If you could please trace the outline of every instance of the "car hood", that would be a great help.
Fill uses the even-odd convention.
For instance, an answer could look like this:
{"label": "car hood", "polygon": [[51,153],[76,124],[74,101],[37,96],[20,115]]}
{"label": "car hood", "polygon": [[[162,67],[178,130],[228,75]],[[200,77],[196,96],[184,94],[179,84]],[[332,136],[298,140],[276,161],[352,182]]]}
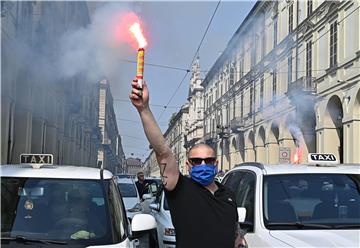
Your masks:
{"label": "car hood", "polygon": [[360,235],[360,230],[289,230],[282,230],[280,231],[270,231],[270,235],[279,240],[293,247],[324,247],[328,248],[335,247],[348,247],[346,248],[355,247],[359,247]]}
{"label": "car hood", "polygon": [[139,204],[139,202],[138,198],[134,197],[123,197],[123,199],[126,210],[133,208],[138,202]]}

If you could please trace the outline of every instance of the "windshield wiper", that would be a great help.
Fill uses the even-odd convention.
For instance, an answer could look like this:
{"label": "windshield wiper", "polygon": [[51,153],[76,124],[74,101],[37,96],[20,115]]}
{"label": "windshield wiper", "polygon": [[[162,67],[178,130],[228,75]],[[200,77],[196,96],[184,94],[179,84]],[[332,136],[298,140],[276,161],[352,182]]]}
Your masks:
{"label": "windshield wiper", "polygon": [[30,239],[24,236],[18,235],[14,237],[6,237],[2,236],[1,239],[2,240],[13,241],[22,242],[20,243],[32,242],[46,244],[56,244],[65,245],[68,243],[64,241],[53,240],[35,239]]}
{"label": "windshield wiper", "polygon": [[360,228],[360,224],[337,224],[339,225],[334,225],[333,228],[336,229],[356,229]]}
{"label": "windshield wiper", "polygon": [[272,223],[267,223],[266,226],[273,227],[278,227],[276,226],[283,227],[297,227],[298,229],[307,228],[318,228],[327,229],[331,229],[332,227],[331,225],[315,224],[311,223],[293,222],[289,222],[279,223],[276,222]]}

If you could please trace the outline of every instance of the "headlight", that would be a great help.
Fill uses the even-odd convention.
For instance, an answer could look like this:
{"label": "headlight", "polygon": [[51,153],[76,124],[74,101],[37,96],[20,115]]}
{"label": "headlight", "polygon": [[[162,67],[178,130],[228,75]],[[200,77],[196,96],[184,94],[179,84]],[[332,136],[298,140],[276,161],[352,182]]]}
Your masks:
{"label": "headlight", "polygon": [[173,228],[165,228],[164,233],[165,236],[175,236],[175,229]]}
{"label": "headlight", "polygon": [[141,205],[142,204],[138,203],[136,204],[132,207],[133,208],[126,210],[129,212],[141,212],[143,210]]}

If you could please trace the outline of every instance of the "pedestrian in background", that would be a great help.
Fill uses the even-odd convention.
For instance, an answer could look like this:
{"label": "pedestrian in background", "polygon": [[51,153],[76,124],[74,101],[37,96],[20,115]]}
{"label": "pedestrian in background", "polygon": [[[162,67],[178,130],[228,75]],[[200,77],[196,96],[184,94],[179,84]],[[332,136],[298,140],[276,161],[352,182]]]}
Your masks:
{"label": "pedestrian in background", "polygon": [[138,172],[137,175],[137,181],[135,182],[139,195],[140,199],[142,199],[143,194],[145,194],[149,193],[149,186],[150,184],[148,180],[145,180],[144,173],[142,172]]}
{"label": "pedestrian in background", "polygon": [[130,94],[130,99],[137,110],[140,116],[144,129],[145,134],[156,155],[157,160],[160,167],[160,172],[165,189],[165,193],[169,204],[172,221],[176,232],[176,248],[230,248],[239,247],[245,245],[245,241],[240,235],[237,228],[238,224],[238,219],[236,203],[233,193],[221,184],[214,182],[218,164],[215,152],[209,145],[202,144],[192,147],[188,153],[186,165],[190,174],[190,178],[183,176],[180,172],[175,157],[170,148],[166,143],[163,135],[149,107],[149,93],[146,83],[143,84],[142,90],[140,90],[135,79],[132,83],[132,90]]}

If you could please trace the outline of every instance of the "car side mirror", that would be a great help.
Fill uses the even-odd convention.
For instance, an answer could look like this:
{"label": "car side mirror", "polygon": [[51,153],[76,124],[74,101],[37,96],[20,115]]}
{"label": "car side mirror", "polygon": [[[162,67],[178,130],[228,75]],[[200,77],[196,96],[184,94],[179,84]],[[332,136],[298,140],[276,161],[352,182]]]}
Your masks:
{"label": "car side mirror", "polygon": [[149,206],[149,208],[156,211],[160,211],[160,204],[158,203],[151,203]]}
{"label": "car side mirror", "polygon": [[246,214],[246,208],[242,207],[238,207],[237,209],[238,215],[238,222],[241,223],[245,222]]}
{"label": "car side mirror", "polygon": [[135,214],[133,218],[131,224],[132,233],[133,232],[139,232],[148,231],[156,228],[157,226],[155,218],[152,215],[148,214]]}
{"label": "car side mirror", "polygon": [[142,197],[143,200],[148,200],[152,198],[152,194],[144,194]]}

